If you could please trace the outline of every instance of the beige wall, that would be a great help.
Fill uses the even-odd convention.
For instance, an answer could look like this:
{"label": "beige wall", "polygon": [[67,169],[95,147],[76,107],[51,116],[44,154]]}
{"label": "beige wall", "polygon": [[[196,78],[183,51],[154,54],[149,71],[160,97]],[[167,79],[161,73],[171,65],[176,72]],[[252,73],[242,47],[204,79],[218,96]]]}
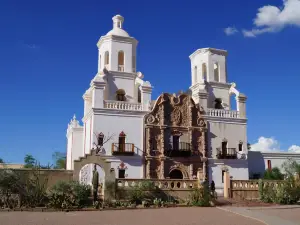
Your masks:
{"label": "beige wall", "polygon": [[0,169],[4,168],[11,169],[19,169],[24,167],[24,165],[22,164],[18,164],[4,163],[0,163]]}

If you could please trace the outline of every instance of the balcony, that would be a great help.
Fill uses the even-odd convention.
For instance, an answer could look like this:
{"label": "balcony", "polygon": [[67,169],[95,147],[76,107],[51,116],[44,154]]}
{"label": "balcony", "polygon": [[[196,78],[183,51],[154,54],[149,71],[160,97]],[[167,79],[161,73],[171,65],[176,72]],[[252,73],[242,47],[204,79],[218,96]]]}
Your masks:
{"label": "balcony", "polygon": [[118,71],[120,72],[124,72],[124,65],[118,65]]}
{"label": "balcony", "polygon": [[117,143],[112,143],[112,155],[119,156],[133,156],[134,154],[134,144],[130,143],[121,144]]}
{"label": "balcony", "polygon": [[217,150],[217,156],[216,154],[217,159],[237,159],[237,153],[235,148],[224,148],[222,149],[220,148],[215,149]]}
{"label": "balcony", "polygon": [[132,103],[124,101],[119,101],[105,100],[104,103],[104,108],[111,109],[123,110],[134,111],[143,111],[143,105],[140,103]]}
{"label": "balcony", "polygon": [[208,108],[207,111],[207,116],[215,117],[230,118],[240,118],[239,113],[239,111],[231,110],[218,109]]}
{"label": "balcony", "polygon": [[164,153],[165,156],[172,157],[187,157],[191,156],[192,148],[191,144],[183,142],[176,143],[172,143],[172,142],[168,144],[170,145],[166,145]]}

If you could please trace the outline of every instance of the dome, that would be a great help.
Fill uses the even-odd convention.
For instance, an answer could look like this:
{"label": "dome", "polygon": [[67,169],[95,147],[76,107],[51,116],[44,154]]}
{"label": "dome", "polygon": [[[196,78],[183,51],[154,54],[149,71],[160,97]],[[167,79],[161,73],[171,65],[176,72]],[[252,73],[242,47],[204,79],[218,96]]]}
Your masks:
{"label": "dome", "polygon": [[124,30],[120,28],[116,27],[114,28],[105,35],[113,35],[126,37],[130,37],[128,33]]}
{"label": "dome", "polygon": [[122,29],[123,25],[124,19],[121,15],[117,15],[112,18],[113,22],[113,29],[106,34],[107,35],[112,35],[126,37],[130,37],[128,33],[124,30]]}

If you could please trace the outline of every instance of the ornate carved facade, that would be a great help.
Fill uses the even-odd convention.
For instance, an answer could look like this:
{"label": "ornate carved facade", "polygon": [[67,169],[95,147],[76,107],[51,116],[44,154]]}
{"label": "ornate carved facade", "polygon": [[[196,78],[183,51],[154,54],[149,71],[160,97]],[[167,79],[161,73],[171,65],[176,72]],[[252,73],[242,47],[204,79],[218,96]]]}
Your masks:
{"label": "ornate carved facade", "polygon": [[202,110],[197,106],[189,95],[181,94],[178,96],[165,93],[159,96],[151,112],[145,116],[145,124],[146,152],[145,156],[146,170],[145,178],[158,178],[162,179],[166,178],[179,179],[193,179],[197,177],[201,179],[206,179],[207,175],[206,168],[206,123],[202,117]]}

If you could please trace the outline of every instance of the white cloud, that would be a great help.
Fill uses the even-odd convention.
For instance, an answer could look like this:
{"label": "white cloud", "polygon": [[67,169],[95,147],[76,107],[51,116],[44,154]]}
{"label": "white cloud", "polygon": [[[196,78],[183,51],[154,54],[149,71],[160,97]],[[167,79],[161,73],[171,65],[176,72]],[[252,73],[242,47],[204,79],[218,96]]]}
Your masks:
{"label": "white cloud", "polygon": [[298,153],[300,153],[300,146],[295,145],[291,145],[293,146],[289,147],[288,151]]}
{"label": "white cloud", "polygon": [[[257,151],[266,152],[273,151],[275,152],[284,151],[286,150],[281,150],[279,142],[274,138],[270,137],[271,138],[264,137],[260,137],[258,140],[258,142],[251,145],[251,150],[253,151]],[[294,145],[293,145],[289,147],[287,151],[290,152],[296,153],[300,153],[300,146]]]}
{"label": "white cloud", "polygon": [[234,27],[228,27],[224,29],[225,34],[228,36],[233,35],[239,31]]}
{"label": "white cloud", "polygon": [[272,33],[281,31],[285,27],[291,25],[300,27],[300,0],[283,0],[283,6],[279,7],[270,5],[264,6],[258,9],[258,14],[257,12],[256,17],[254,20],[254,27],[250,30],[244,30],[242,31],[245,37],[255,37],[258,35],[265,33]]}

